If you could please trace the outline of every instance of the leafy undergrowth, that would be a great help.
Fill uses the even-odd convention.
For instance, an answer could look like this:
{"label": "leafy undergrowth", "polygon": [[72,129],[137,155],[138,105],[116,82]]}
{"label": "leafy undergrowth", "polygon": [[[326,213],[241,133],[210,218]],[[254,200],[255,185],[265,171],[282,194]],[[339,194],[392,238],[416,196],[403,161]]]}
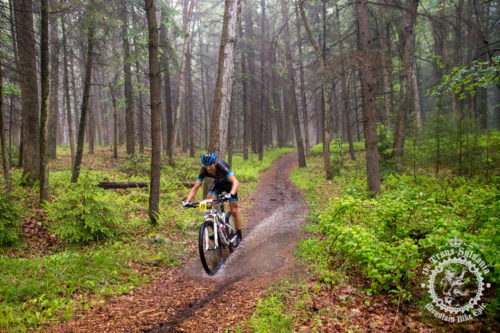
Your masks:
{"label": "leafy undergrowth", "polygon": [[[199,158],[180,155],[176,158],[176,167],[169,166],[163,158],[160,197],[160,221],[157,227],[150,225],[148,217],[148,189],[103,190],[95,186],[99,181],[149,181],[150,160],[148,151],[143,155],[138,154],[134,157],[124,157],[124,152],[120,149],[118,159],[113,159],[111,149],[102,147],[96,148],[94,155],[85,155],[79,182],[71,184],[70,159],[68,147],[59,147],[57,160],[51,161],[50,186],[51,201],[39,209],[37,202],[38,187],[22,187],[21,170],[13,170],[12,177],[16,186],[12,195],[8,197],[2,195],[0,205],[0,302],[0,330],[23,331],[42,328],[55,322],[64,321],[98,303],[104,302],[107,296],[132,292],[136,288],[155,277],[155,272],[163,267],[180,265],[186,255],[193,255],[200,216],[196,210],[182,209],[180,202],[187,194],[188,190],[181,182],[194,182],[200,168]],[[258,162],[257,156],[250,154],[250,164],[237,155],[234,156],[233,168],[241,183],[239,197],[248,198],[255,190],[259,173],[269,167],[272,161],[288,151],[283,149],[266,152],[263,162]],[[243,213],[251,204],[242,199],[241,208]]]}
{"label": "leafy undergrowth", "polygon": [[[487,179],[480,176],[467,178],[442,174],[436,177],[426,170],[396,174],[385,170],[381,194],[373,198],[366,190],[364,157],[358,152],[358,161],[349,161],[347,153],[339,154],[340,146],[332,144],[335,177],[330,181],[325,180],[320,148],[314,147],[307,168],[294,170],[291,175],[292,180],[306,195],[310,209],[309,222],[305,229],[309,237],[298,244],[298,255],[309,269],[311,275],[290,287],[278,286],[261,302],[251,321],[254,329],[261,332],[278,331],[297,331],[304,325],[313,330],[347,330],[397,329],[401,324],[422,330],[444,327],[445,323],[434,318],[423,307],[429,301],[426,290],[419,285],[427,278],[422,271],[430,256],[439,252],[439,248],[455,237],[461,239],[483,258],[491,270],[484,278],[492,284],[481,301],[488,305],[481,319],[455,325],[465,329],[493,328],[497,323],[499,298],[500,258],[500,194],[500,178],[494,175]],[[378,312],[381,303],[385,304],[380,314],[380,326],[368,327],[364,320],[355,320],[359,315],[368,318]],[[344,312],[344,323],[334,316],[318,315],[316,310],[325,307],[334,312]],[[303,301],[313,308],[306,321],[303,317]],[[347,297],[337,291],[343,288],[353,289]],[[318,283],[303,294],[304,284]],[[352,300],[351,308],[344,306],[345,297]],[[382,317],[385,310],[392,319],[388,322]],[[402,311],[406,314],[398,321],[398,311]],[[345,144],[342,151],[348,151]]]}

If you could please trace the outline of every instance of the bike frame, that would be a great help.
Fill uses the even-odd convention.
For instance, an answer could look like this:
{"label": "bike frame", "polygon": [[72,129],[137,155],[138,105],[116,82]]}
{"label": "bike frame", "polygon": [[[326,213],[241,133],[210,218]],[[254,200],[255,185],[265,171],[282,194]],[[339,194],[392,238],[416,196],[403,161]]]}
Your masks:
{"label": "bike frame", "polygon": [[[226,232],[222,229],[227,227],[228,231],[236,232],[236,230],[230,225],[225,222],[226,217],[226,213],[224,209],[224,202],[217,200],[212,200],[212,205],[210,210],[203,212],[206,212],[204,216],[204,221],[211,221],[214,225],[214,230],[218,230],[214,234],[214,240],[215,248],[219,247],[219,238],[223,245],[227,246],[234,241],[235,236],[231,239],[226,238]],[[207,246],[206,250],[209,250],[208,246],[209,242],[208,230],[205,230],[205,235],[204,235]],[[220,205],[220,210],[215,208]]]}

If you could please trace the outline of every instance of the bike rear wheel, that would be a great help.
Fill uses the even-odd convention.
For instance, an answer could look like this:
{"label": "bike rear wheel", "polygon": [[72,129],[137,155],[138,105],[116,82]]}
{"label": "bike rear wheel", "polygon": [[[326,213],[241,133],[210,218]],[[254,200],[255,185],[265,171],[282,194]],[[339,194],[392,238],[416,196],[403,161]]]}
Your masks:
{"label": "bike rear wheel", "polygon": [[215,233],[217,232],[214,228],[214,223],[211,221],[205,221],[202,225],[200,229],[199,236],[199,252],[201,261],[204,268],[208,275],[214,275],[223,263],[222,248],[220,239],[216,245],[215,240]]}

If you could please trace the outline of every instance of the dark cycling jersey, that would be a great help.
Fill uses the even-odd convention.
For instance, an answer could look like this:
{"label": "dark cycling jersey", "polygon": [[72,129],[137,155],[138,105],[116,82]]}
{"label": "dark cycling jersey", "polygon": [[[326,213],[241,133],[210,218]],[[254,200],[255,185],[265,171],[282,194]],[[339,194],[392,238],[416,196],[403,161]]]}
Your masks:
{"label": "dark cycling jersey", "polygon": [[205,177],[207,177],[214,178],[215,182],[220,182],[226,180],[232,175],[234,175],[234,173],[232,172],[230,167],[225,161],[221,160],[216,160],[216,169],[215,176],[208,173],[208,171],[205,166],[201,167],[197,180],[201,182],[202,182]]}
{"label": "dark cycling jersey", "polygon": [[[209,190],[208,193],[211,193],[217,196],[223,192],[229,193],[232,187],[232,183],[227,179],[232,175],[234,175],[229,165],[225,161],[221,160],[216,160],[216,169],[215,176],[209,174],[205,166],[201,167],[197,180],[203,182],[204,178],[207,177],[214,178],[214,181]],[[236,192],[233,198],[229,202],[238,201],[238,196]]]}

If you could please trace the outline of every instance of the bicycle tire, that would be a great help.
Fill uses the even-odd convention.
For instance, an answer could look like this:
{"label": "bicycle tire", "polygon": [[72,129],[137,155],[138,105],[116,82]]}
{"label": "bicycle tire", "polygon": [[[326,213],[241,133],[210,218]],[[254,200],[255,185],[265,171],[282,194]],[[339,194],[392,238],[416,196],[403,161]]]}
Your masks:
{"label": "bicycle tire", "polygon": [[[207,274],[211,276],[215,274],[221,266],[223,262],[222,249],[220,240],[217,247],[215,247],[214,230],[214,223],[211,221],[205,221],[202,225],[200,229],[199,236],[199,251],[200,257],[203,267],[207,273]],[[206,245],[205,230],[208,234],[208,250]]]}

